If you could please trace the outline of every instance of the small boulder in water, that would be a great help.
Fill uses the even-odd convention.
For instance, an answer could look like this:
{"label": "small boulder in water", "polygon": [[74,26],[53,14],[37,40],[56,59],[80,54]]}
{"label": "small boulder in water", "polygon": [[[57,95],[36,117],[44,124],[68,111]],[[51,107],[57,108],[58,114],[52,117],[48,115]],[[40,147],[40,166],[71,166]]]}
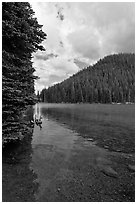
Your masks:
{"label": "small boulder in water", "polygon": [[135,166],[133,165],[128,165],[128,169],[133,172],[135,172]]}
{"label": "small boulder in water", "polygon": [[93,141],[93,138],[88,138],[87,141]]}
{"label": "small boulder in water", "polygon": [[60,192],[60,190],[62,189],[58,188],[57,191]]}
{"label": "small boulder in water", "polygon": [[111,167],[109,166],[103,166],[101,169],[101,170],[105,175],[115,178],[119,177],[118,176],[117,172]]}

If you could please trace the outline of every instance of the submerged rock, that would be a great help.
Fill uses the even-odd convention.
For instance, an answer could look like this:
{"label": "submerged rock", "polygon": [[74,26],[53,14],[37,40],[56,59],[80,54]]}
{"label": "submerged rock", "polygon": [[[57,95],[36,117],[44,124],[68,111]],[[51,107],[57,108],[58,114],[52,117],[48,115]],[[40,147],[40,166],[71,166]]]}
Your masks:
{"label": "submerged rock", "polygon": [[117,178],[118,176],[118,174],[112,167],[108,166],[102,166],[101,171],[102,172],[106,175],[112,177]]}
{"label": "submerged rock", "polygon": [[107,149],[110,147],[106,145],[105,146],[104,144],[104,148]]}
{"label": "submerged rock", "polygon": [[93,141],[93,138],[88,138],[87,141]]}
{"label": "submerged rock", "polygon": [[62,189],[58,188],[57,191],[60,192],[60,190]]}
{"label": "submerged rock", "polygon": [[135,165],[128,165],[128,169],[133,172],[135,172]]}

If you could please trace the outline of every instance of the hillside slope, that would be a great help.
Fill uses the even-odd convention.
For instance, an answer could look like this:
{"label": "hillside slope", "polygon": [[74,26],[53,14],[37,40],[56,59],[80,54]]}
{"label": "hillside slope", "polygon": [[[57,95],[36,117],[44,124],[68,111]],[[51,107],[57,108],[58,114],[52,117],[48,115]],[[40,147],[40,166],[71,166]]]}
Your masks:
{"label": "hillside slope", "polygon": [[115,54],[113,55],[107,56],[97,62],[95,65],[87,67],[86,69],[82,70],[69,78],[60,83],[48,88],[49,89],[43,89],[41,93],[41,98],[43,102],[56,103],[64,102],[75,103],[81,102],[86,103],[109,103],[116,102],[114,103],[134,102],[135,100],[135,54]]}

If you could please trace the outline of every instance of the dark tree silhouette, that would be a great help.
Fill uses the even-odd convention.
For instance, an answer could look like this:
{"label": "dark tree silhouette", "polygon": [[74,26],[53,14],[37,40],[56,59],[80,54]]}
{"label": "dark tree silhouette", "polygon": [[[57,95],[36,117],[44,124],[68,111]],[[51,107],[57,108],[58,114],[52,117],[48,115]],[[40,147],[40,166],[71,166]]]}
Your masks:
{"label": "dark tree silhouette", "polygon": [[46,38],[46,34],[42,30],[42,25],[39,25],[36,18],[33,16],[34,12],[31,7],[29,3],[25,2],[3,2],[2,5],[2,97],[3,113],[2,117],[3,127],[3,141],[6,141],[7,138],[17,138],[15,136],[19,129],[20,125],[19,121],[20,115],[27,105],[34,104],[34,96],[35,98],[34,89],[34,80],[37,78],[33,74],[35,70],[32,65],[32,53],[38,50],[44,50],[44,47],[40,43]]}

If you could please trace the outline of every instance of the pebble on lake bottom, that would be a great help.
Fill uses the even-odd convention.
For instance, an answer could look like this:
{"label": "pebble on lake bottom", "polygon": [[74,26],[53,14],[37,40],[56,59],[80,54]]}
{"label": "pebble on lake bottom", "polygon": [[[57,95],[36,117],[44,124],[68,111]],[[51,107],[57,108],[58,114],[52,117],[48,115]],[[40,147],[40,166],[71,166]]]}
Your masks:
{"label": "pebble on lake bottom", "polygon": [[128,169],[133,172],[135,172],[135,166],[133,165],[128,165]]}

